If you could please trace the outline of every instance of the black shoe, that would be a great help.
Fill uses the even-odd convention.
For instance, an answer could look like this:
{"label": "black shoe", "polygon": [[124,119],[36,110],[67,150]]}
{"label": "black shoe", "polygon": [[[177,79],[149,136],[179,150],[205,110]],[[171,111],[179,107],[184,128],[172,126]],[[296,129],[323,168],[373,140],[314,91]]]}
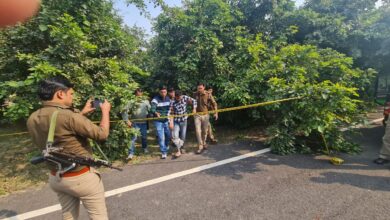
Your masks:
{"label": "black shoe", "polygon": [[390,162],[389,160],[381,158],[377,158],[377,159],[373,161],[375,163],[381,165],[385,164]]}

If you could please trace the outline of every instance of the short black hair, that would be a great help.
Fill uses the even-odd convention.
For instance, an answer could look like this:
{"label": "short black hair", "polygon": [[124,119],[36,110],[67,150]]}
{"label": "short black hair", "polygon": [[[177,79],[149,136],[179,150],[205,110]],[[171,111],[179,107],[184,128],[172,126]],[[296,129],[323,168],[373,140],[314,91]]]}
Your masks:
{"label": "short black hair", "polygon": [[175,92],[175,89],[172,87],[171,86],[168,90],[168,92]]}
{"label": "short black hair", "polygon": [[38,89],[38,94],[39,98],[43,101],[48,101],[53,99],[55,93],[60,90],[65,91],[69,89],[74,87],[74,85],[66,78],[62,76],[56,76],[51,78],[50,78],[40,81]]}
{"label": "short black hair", "polygon": [[178,97],[183,95],[182,91],[178,90],[176,91],[175,92],[175,97]]}
{"label": "short black hair", "polygon": [[162,90],[167,90],[167,87],[163,85],[159,87],[160,92]]}
{"label": "short black hair", "polygon": [[140,88],[136,88],[138,89],[135,89],[134,94],[135,96],[137,92],[142,92],[144,91]]}
{"label": "short black hair", "polygon": [[206,87],[205,83],[201,82],[199,82],[198,81],[197,86],[201,86]]}

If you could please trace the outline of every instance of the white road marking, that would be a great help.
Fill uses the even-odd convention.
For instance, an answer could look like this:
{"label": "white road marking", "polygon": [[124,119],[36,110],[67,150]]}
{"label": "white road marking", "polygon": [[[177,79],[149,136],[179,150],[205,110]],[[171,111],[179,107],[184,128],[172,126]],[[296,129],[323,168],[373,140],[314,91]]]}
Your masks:
{"label": "white road marking", "polygon": [[[109,191],[105,192],[105,196],[106,198],[141,188],[148,186],[157,184],[166,181],[180,177],[203,171],[209,169],[219,166],[234,162],[251,157],[257,156],[265,153],[270,152],[270,148],[266,148],[261,150],[230,158],[209,164],[204,165],[187,170],[171,174],[150,180],[135,184],[123,187]],[[17,220],[33,218],[61,210],[61,206],[58,204],[44,208],[28,212],[18,215],[6,218],[1,220]],[[375,124],[382,121],[384,118],[380,118],[371,121],[367,124]],[[343,131],[353,128],[360,128],[366,125],[360,125],[352,127],[340,129]]]}
{"label": "white road marking", "polygon": [[[234,162],[251,157],[257,156],[265,153],[270,152],[270,148],[266,148],[261,150],[252,152],[242,155],[215,162],[197,167],[187,170],[171,174],[157,178],[149,180],[139,183],[123,187],[109,191],[105,192],[105,196],[106,198],[141,188],[157,184],[166,181],[188,175],[199,172],[219,166]],[[61,210],[61,206],[58,204],[44,208],[28,212],[14,216],[3,219],[4,220],[16,220],[33,218]]]}

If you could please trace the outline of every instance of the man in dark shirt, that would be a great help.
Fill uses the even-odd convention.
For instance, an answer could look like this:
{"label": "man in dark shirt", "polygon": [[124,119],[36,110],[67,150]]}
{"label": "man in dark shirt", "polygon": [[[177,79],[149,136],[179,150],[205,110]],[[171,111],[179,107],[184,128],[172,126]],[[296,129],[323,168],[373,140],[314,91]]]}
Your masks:
{"label": "man in dark shirt", "polygon": [[161,86],[159,91],[159,95],[154,97],[151,103],[151,107],[150,112],[156,117],[162,117],[162,118],[154,121],[154,124],[156,128],[158,138],[158,142],[160,147],[161,155],[161,159],[166,159],[168,150],[169,150],[169,144],[171,136],[170,135],[168,118],[167,118],[170,114],[170,109],[171,101],[169,97],[167,95],[167,90],[165,86]]}

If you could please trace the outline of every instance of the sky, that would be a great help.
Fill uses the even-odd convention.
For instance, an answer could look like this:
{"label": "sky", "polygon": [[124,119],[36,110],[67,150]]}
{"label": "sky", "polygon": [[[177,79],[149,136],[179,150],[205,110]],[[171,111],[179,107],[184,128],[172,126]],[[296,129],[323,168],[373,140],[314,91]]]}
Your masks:
{"label": "sky", "polygon": [[[118,13],[122,18],[125,24],[131,27],[135,25],[139,27],[141,27],[146,30],[146,32],[149,36],[154,35],[154,34],[152,30],[152,25],[150,20],[143,15],[140,15],[140,12],[135,6],[131,5],[127,6],[127,5],[124,0],[114,0],[114,8],[119,11],[118,12]],[[152,3],[148,3],[148,10],[150,13],[152,18],[154,18],[158,16],[161,11],[160,7],[154,8],[154,7]],[[165,3],[169,5],[170,6],[180,6],[181,4],[181,0],[165,0]],[[303,4],[304,0],[294,0],[296,1],[296,5],[299,6]]]}

